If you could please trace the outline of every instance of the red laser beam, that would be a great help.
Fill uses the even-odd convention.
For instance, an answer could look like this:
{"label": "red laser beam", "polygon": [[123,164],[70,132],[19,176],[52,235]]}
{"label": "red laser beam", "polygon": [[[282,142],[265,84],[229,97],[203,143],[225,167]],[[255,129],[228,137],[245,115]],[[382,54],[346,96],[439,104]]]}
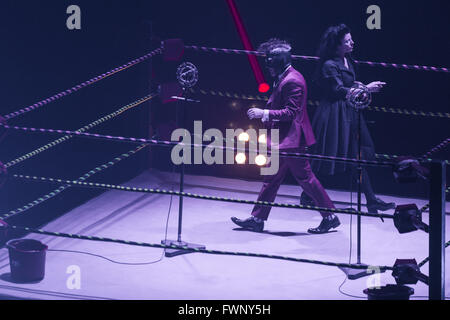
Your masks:
{"label": "red laser beam", "polygon": [[[232,15],[235,24],[239,35],[243,44],[245,50],[253,51],[254,50],[242,20],[235,3],[234,0],[226,0],[227,3]],[[258,88],[259,92],[263,93],[269,91],[270,87],[266,82],[263,75],[262,71],[258,63],[256,56],[252,55],[247,55],[252,69],[255,77],[258,84]]]}

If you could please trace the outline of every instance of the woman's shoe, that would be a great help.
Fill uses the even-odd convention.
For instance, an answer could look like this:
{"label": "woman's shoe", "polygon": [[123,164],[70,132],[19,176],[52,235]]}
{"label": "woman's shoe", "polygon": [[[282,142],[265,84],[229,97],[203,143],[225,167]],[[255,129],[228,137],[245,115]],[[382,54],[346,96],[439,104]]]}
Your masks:
{"label": "woman's shoe", "polygon": [[382,200],[378,198],[375,198],[375,199],[368,201],[367,204],[368,212],[371,213],[378,213],[378,210],[382,211],[386,211],[391,209],[395,209],[396,208],[396,204],[392,202],[391,203],[387,203]]}

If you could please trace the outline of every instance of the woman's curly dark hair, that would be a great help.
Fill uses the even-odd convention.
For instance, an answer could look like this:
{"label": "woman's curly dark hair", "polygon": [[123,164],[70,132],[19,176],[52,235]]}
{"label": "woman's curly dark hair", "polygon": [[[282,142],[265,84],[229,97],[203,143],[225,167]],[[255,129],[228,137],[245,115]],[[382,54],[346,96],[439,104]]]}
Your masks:
{"label": "woman's curly dark hair", "polygon": [[[320,76],[320,71],[325,61],[335,58],[337,55],[337,49],[342,43],[342,41],[346,34],[351,32],[350,28],[344,24],[341,24],[329,27],[324,33],[321,38],[317,54],[320,58],[314,78],[314,80],[318,80],[319,74]],[[351,55],[347,56],[351,59]]]}
{"label": "woman's curly dark hair", "polygon": [[351,33],[350,28],[343,24],[338,25],[329,27],[325,32],[322,37],[320,41],[319,48],[317,53],[321,60],[326,60],[334,58],[337,54],[337,49],[342,43],[342,41],[346,34]]}

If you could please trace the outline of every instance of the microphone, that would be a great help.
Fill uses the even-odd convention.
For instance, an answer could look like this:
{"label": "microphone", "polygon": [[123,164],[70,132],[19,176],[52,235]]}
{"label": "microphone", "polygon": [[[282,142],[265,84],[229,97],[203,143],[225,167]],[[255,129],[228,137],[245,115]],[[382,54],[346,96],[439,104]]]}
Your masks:
{"label": "microphone", "polygon": [[171,100],[172,99],[183,101],[190,102],[199,103],[202,101],[187,98],[183,97],[175,96],[171,96]]}

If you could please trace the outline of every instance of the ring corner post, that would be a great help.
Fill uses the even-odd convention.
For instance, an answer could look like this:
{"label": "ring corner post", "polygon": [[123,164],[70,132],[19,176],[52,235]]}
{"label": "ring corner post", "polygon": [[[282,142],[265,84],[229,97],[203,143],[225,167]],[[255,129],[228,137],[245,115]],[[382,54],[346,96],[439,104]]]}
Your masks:
{"label": "ring corner post", "polygon": [[[152,103],[151,99],[148,103],[148,108],[145,112],[145,117],[143,117],[144,121],[144,128],[146,136],[150,139],[153,139],[155,129],[154,126],[154,112],[152,107]],[[153,59],[150,59],[148,69],[147,68],[148,76],[148,80],[145,85],[147,86],[146,91],[149,89],[151,93],[153,86],[153,75],[154,71],[153,64]],[[153,149],[151,145],[147,150],[147,153],[145,158],[145,162],[146,162],[144,166],[145,170],[151,169],[154,164],[153,153]],[[145,29],[145,34],[148,34],[150,39],[149,44],[149,48],[151,48],[153,33],[153,21],[149,19],[150,20],[146,20]]]}
{"label": "ring corner post", "polygon": [[431,163],[430,182],[430,204],[429,223],[430,227],[429,238],[429,254],[430,258],[429,263],[429,300],[445,300],[445,193],[446,171],[446,166],[444,162],[440,161],[435,161]]}

